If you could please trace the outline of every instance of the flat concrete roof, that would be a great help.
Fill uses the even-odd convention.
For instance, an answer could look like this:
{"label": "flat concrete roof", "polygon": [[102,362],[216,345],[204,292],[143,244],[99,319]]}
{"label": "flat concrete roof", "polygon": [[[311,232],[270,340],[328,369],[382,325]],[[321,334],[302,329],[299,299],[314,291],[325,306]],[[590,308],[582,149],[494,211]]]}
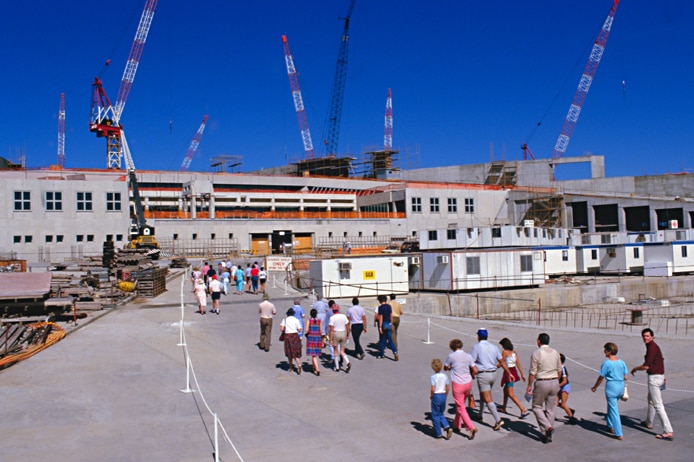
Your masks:
{"label": "flat concrete roof", "polygon": [[[180,284],[176,279],[168,284],[169,291],[157,298],[119,308],[81,325],[58,344],[1,372],[3,407],[0,422],[2,460],[103,461],[214,461],[214,412],[223,426],[219,431],[220,461],[241,460],[222,435],[226,434],[245,461],[337,461],[506,460],[650,460],[689,461],[693,450],[694,368],[691,358],[691,339],[671,338],[656,331],[656,339],[665,354],[668,390],[662,393],[676,435],[673,442],[656,441],[654,434],[661,429],[659,422],[653,431],[638,426],[646,415],[646,376],[642,371],[630,380],[630,400],[620,403],[625,441],[614,441],[605,431],[604,384],[596,394],[590,391],[603,358],[602,345],[609,340],[619,344],[620,356],[630,368],[642,362],[645,348],[638,334],[518,326],[513,324],[408,314],[406,305],[400,328],[400,362],[374,358],[376,335],[370,324],[364,339],[368,356],[361,361],[351,357],[351,373],[333,372],[323,360],[321,377],[314,376],[306,364],[300,376],[288,371],[277,327],[295,295],[278,288],[269,290],[278,312],[272,334],[273,344],[270,353],[258,350],[258,295],[223,296],[221,314],[195,315],[196,305],[187,280],[184,291],[185,347],[180,346]],[[580,423],[568,426],[559,410],[553,444],[541,443],[533,415],[520,421],[514,404],[508,407],[510,414],[500,414],[507,424],[495,433],[491,415],[486,414],[474,441],[455,433],[449,441],[433,439],[430,420],[429,383],[431,358],[446,358],[450,338],[461,338],[468,353],[475,342],[475,331],[486,326],[492,343],[508,336],[514,343],[525,371],[539,331],[551,333],[551,344],[566,355],[572,390],[569,401]],[[186,348],[192,364],[191,393],[186,393]],[[500,405],[502,392],[497,381],[492,395]],[[449,395],[446,416],[453,421],[453,400]],[[364,302],[370,317],[373,301]]]}

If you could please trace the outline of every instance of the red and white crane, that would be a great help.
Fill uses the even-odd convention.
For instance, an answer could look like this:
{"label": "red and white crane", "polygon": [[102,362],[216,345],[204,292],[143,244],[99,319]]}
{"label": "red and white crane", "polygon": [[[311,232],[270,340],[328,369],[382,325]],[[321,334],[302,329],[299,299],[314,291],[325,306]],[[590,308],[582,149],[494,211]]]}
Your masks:
{"label": "red and white crane", "polygon": [[552,158],[561,158],[565,153],[569,143],[572,134],[598,67],[602,57],[612,25],[618,4],[620,0],[615,0],[597,38],[591,51],[589,58],[582,75],[559,136],[555,145]]}
{"label": "red and white crane", "polygon": [[66,119],[65,101],[65,97],[64,93],[61,93],[59,110],[58,117],[58,134],[57,157],[57,161],[58,165],[61,169],[64,167],[65,159],[65,149]]}
{"label": "red and white crane", "polygon": [[314,158],[315,153],[308,122],[302,97],[296,68],[294,62],[288,43],[287,37],[282,34],[282,39],[284,50],[285,61],[293,100],[299,124],[303,144],[307,160]]}
{"label": "red and white crane", "polygon": [[107,141],[107,169],[121,169],[121,158],[125,160],[126,168],[134,171],[134,165],[120,121],[126,101],[130,92],[155,11],[158,0],[147,0],[139,23],[122,78],[116,102],[112,105],[103,87],[101,80],[96,76],[93,85],[92,111],[90,125],[90,131],[95,132],[98,137],[105,137]]}
{"label": "red and white crane", "polygon": [[201,124],[193,138],[186,154],[180,168],[180,171],[187,171],[196,153],[208,119],[208,115],[205,115]]}
{"label": "red and white crane", "polygon": [[392,97],[391,90],[389,87],[387,97],[385,114],[384,137],[384,150],[392,150],[393,144],[392,145],[393,137],[393,120],[392,101]]}

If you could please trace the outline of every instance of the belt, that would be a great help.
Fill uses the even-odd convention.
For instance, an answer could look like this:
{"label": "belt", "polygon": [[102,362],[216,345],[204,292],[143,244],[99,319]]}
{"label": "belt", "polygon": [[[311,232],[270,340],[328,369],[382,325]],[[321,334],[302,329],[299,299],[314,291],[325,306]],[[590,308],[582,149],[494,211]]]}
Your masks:
{"label": "belt", "polygon": [[478,373],[494,373],[496,372],[496,368],[495,370],[491,370],[481,371]]}
{"label": "belt", "polygon": [[537,381],[543,381],[558,380],[558,378],[554,377],[556,378],[539,378],[535,380]]}

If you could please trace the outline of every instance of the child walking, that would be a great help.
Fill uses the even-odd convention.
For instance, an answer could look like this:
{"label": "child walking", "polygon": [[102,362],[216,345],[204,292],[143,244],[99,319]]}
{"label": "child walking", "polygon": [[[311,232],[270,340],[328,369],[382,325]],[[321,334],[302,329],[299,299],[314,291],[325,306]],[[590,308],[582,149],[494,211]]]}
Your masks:
{"label": "child walking", "polygon": [[[431,377],[430,381],[431,385],[430,391],[431,409],[432,422],[435,432],[436,438],[443,438],[447,440],[452,436],[452,429],[444,415],[446,405],[446,401],[450,386],[450,382],[448,376],[442,372],[443,365],[440,359],[436,358],[431,361],[431,367],[435,373]],[[446,432],[444,436],[442,430]]]}
{"label": "child walking", "polygon": [[558,399],[558,404],[565,412],[568,418],[566,423],[574,425],[577,421],[574,415],[574,410],[568,407],[567,401],[569,397],[570,391],[570,386],[568,378],[568,371],[564,365],[565,361],[565,357],[564,354],[560,354],[561,364],[562,362],[562,368],[560,380],[560,387]]}

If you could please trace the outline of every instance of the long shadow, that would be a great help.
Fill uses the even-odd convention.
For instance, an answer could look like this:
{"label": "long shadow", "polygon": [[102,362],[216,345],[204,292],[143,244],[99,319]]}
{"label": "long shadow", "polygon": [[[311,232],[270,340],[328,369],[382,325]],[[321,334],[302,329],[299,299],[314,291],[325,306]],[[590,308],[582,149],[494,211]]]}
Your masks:
{"label": "long shadow", "polygon": [[[414,429],[432,438],[437,438],[432,424],[413,421],[410,422]],[[425,420],[431,422],[431,412],[425,412],[424,415]]]}

